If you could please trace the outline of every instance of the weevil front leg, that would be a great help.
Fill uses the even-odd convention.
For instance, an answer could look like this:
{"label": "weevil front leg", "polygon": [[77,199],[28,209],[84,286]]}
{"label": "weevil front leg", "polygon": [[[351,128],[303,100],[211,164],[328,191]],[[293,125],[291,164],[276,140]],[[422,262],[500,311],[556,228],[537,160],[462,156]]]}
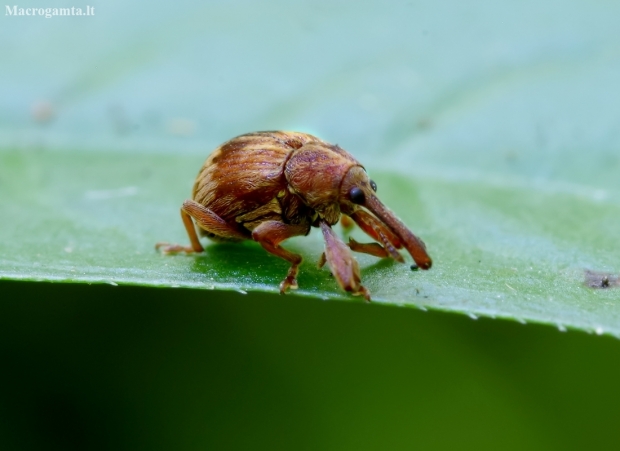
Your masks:
{"label": "weevil front leg", "polygon": [[347,245],[338,238],[327,222],[321,221],[320,226],[326,243],[324,256],[321,257],[320,263],[328,262],[332,272],[339,284],[345,291],[350,292],[354,295],[360,295],[370,302],[370,293],[361,283],[361,277],[358,262],[352,255]]}
{"label": "weevil front leg", "polygon": [[366,244],[355,242],[349,244],[352,249],[358,252],[368,253],[382,258],[390,256],[399,262],[403,263],[404,259],[397,249],[402,248],[402,244],[399,238],[382,223],[370,214],[363,210],[359,209],[352,214],[351,217],[363,231],[376,240],[381,242],[383,246],[377,245],[385,250],[385,256],[378,247],[371,244]]}
{"label": "weevil front leg", "polygon": [[205,251],[199,240],[193,220],[202,228],[216,237],[227,240],[241,240],[249,238],[232,227],[221,218],[209,209],[198,203],[192,200],[186,200],[181,208],[180,212],[182,220],[190,240],[190,246],[184,246],[176,244],[171,244],[163,242],[157,243],[155,247],[165,253],[177,253],[181,252],[192,253],[199,253]]}
{"label": "weevil front leg", "polygon": [[[391,256],[386,249],[378,243],[375,242],[371,243],[360,243],[351,237],[349,237],[349,241],[347,244],[350,249],[355,252],[364,253],[380,258],[386,258]],[[322,268],[326,262],[325,252],[323,252],[318,262],[318,269]]]}
{"label": "weevil front leg", "polygon": [[307,224],[293,225],[287,224],[274,220],[268,220],[258,225],[252,232],[252,238],[260,244],[268,252],[279,257],[284,259],[292,264],[285,279],[280,283],[280,293],[284,294],[289,288],[294,289],[298,289],[298,284],[296,278],[298,272],[298,268],[302,261],[302,257],[281,247],[279,244],[283,241],[294,236],[306,235],[311,227]]}
{"label": "weevil front leg", "polygon": [[378,243],[375,242],[371,243],[360,243],[350,237],[349,239],[348,246],[351,250],[357,252],[364,253],[380,258],[386,258],[391,256],[386,249]]}

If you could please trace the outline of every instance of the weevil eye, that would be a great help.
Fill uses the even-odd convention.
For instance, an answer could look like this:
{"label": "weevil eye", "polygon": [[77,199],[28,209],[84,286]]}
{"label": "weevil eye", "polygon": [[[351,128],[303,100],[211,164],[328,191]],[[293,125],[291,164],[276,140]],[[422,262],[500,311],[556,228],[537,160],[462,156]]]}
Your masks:
{"label": "weevil eye", "polygon": [[376,183],[372,180],[369,181],[370,185],[374,192],[377,192],[377,187]]}
{"label": "weevil eye", "polygon": [[356,204],[363,204],[365,201],[365,197],[364,193],[360,188],[356,187],[352,187],[349,192],[350,201]]}

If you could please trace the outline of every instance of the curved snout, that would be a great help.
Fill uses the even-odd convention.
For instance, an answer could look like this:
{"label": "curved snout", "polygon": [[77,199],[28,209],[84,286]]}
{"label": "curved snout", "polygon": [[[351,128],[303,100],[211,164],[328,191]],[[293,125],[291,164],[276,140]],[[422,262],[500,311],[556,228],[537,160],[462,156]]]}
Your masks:
{"label": "curved snout", "polygon": [[379,199],[372,193],[367,193],[363,206],[371,212],[378,218],[400,239],[403,246],[409,253],[417,265],[422,269],[429,269],[432,265],[432,260],[426,251],[426,247],[422,240],[415,235],[395,216],[393,212],[383,205]]}

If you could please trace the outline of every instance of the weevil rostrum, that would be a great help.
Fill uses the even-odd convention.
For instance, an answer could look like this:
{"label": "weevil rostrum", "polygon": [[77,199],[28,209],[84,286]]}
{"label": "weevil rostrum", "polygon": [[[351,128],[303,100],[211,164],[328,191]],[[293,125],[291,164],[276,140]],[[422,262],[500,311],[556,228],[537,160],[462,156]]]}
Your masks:
{"label": "weevil rostrum", "polygon": [[[181,208],[181,216],[190,240],[190,247],[159,242],[156,247],[166,253],[198,253],[204,251],[197,234],[219,241],[239,241],[251,239],[257,242],[268,252],[292,264],[280,286],[281,293],[298,287],[296,277],[303,257],[280,246],[282,241],[295,236],[307,235],[312,227],[320,227],[325,241],[325,250],[319,262],[319,268],[327,262],[339,285],[346,291],[370,301],[370,292],[362,285],[359,266],[350,251],[362,252],[381,258],[392,258],[400,263],[405,261],[397,249],[405,248],[420,269],[430,269],[432,262],[423,243],[376,197],[377,185],[369,179],[363,166],[351,155],[337,145],[332,145],[312,135],[298,132],[266,131],[245,134],[232,139],[219,147],[207,158],[196,179],[191,199],[184,202]],[[342,216],[351,218],[362,230],[377,242],[360,243],[350,238],[347,246],[331,229]]]}

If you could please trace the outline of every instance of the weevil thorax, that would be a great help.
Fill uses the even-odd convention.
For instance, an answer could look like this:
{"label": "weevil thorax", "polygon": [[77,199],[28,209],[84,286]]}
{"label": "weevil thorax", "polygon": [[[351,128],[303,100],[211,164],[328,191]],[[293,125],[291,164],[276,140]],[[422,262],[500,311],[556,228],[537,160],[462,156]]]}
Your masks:
{"label": "weevil thorax", "polygon": [[332,225],[338,222],[341,214],[341,189],[343,181],[352,168],[359,167],[362,173],[364,171],[359,162],[337,145],[333,145],[323,142],[308,143],[293,151],[285,166],[284,172],[288,185],[288,190],[301,198],[305,204],[314,209],[321,218]]}

